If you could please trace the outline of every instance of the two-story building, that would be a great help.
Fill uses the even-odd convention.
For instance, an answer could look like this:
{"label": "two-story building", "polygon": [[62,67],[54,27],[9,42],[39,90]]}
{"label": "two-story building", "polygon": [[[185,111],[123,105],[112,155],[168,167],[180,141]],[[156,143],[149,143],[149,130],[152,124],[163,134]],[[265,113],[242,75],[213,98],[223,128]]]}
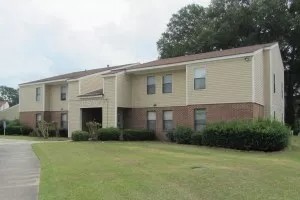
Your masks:
{"label": "two-story building", "polygon": [[224,121],[236,119],[270,118],[284,121],[284,70],[279,48],[277,43],[272,43],[225,50],[152,61],[147,63],[126,65],[107,69],[98,69],[93,71],[80,72],[59,76],[20,85],[20,121],[34,127],[36,122],[42,119],[49,121],[56,121],[60,123],[62,128],[69,128],[69,137],[73,131],[85,129],[85,123],[92,120],[99,121],[103,127],[140,128],[155,130],[158,139],[165,139],[165,133],[179,125],[188,126],[196,130],[202,130],[209,122]]}

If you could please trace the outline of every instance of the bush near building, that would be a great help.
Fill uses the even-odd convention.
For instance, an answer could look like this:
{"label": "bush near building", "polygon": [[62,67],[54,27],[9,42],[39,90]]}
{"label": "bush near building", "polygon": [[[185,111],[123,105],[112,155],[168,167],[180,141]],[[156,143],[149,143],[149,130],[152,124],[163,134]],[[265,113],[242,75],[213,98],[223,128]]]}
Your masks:
{"label": "bush near building", "polygon": [[257,120],[255,121],[241,121],[221,122],[217,123],[209,124],[204,131],[202,137],[202,143],[203,145],[220,147],[244,150],[273,151],[278,151],[283,149],[288,146],[289,140],[291,134],[291,130],[283,124],[281,122],[268,120]]}
{"label": "bush near building", "polygon": [[72,140],[75,141],[87,141],[89,140],[89,136],[90,134],[88,132],[84,131],[74,131],[72,134]]}
{"label": "bush near building", "polygon": [[111,127],[112,128],[102,128],[97,130],[96,133],[97,136],[97,140],[106,141],[115,141],[120,140],[121,131],[120,129]]}

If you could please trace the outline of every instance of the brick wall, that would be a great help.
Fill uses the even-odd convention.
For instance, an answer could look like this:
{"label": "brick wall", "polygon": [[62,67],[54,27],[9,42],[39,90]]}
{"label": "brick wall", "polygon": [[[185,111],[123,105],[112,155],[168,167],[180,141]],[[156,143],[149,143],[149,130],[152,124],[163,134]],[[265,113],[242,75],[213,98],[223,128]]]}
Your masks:
{"label": "brick wall", "polygon": [[169,110],[173,111],[173,123],[174,127],[181,125],[190,127],[194,129],[194,110],[199,108],[206,109],[206,115],[207,123],[221,121],[228,121],[236,119],[247,119],[260,118],[264,117],[263,106],[257,104],[251,103],[231,103],[226,104],[207,104],[183,106],[169,107],[138,108],[128,109],[125,116],[125,128],[139,128],[143,129],[147,128],[147,111],[156,111],[156,135],[158,139],[163,140],[167,139],[163,130],[163,111],[167,111]]}
{"label": "brick wall", "polygon": [[20,122],[23,124],[33,128],[36,126],[36,114],[41,113],[42,115],[42,119],[43,119],[48,122],[56,122],[58,126],[59,129],[61,125],[61,115],[62,113],[66,113],[68,112],[54,111],[44,111],[46,112],[40,111],[41,112],[35,111],[37,112],[21,112],[20,115]]}

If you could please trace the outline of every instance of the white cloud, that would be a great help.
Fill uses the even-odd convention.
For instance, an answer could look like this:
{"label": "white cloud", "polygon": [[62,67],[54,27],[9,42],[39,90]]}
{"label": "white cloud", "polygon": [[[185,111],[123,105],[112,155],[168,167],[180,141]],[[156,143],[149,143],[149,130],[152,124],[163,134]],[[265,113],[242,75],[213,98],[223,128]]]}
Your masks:
{"label": "white cloud", "polygon": [[106,66],[106,64],[114,65],[140,61],[142,62],[154,59],[158,56],[156,48],[156,43],[173,13],[177,12],[180,8],[190,3],[198,3],[205,6],[209,5],[209,0],[163,0],[142,1],[138,0],[111,0],[109,1],[97,0],[0,0],[0,70],[6,73],[0,73],[0,85],[7,85],[15,87],[20,83],[58,74],[79,70]]}

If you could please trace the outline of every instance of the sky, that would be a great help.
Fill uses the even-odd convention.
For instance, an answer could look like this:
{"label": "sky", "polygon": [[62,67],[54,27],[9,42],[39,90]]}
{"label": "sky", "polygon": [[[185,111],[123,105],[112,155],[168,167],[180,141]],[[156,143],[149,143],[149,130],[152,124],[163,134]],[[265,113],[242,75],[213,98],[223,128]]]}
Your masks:
{"label": "sky", "polygon": [[116,65],[154,60],[158,58],[156,43],[166,28],[171,16],[184,6],[191,3],[197,3],[203,6],[209,6],[210,0],[153,0],[147,1],[135,0],[21,0],[0,0],[0,84],[16,88],[21,83],[70,72]]}

